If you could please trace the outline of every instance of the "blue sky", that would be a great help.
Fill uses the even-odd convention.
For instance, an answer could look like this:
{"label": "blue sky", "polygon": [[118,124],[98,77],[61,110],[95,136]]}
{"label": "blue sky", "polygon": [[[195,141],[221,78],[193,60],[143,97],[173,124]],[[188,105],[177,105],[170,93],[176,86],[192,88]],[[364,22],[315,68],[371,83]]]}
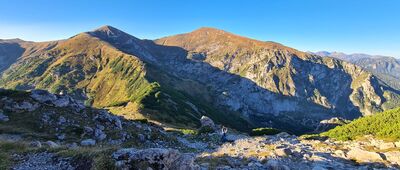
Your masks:
{"label": "blue sky", "polygon": [[153,39],[169,35],[188,32],[204,26],[222,29],[237,34],[265,41],[274,41],[304,51],[317,51],[322,50],[352,53],[358,52],[363,53],[387,55],[400,57],[400,0],[260,0],[204,0],[200,1],[188,0],[124,0],[64,0],[0,0],[0,39],[19,38],[26,40],[41,41],[63,39],[70,37],[78,33],[94,29],[103,25],[111,25],[139,38]]}

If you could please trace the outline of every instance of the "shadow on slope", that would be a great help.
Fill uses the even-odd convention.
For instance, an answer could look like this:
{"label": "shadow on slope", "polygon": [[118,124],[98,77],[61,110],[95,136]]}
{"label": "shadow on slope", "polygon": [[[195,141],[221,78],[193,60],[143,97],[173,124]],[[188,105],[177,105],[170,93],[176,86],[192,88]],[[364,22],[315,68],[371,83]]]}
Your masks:
{"label": "shadow on slope", "polygon": [[[207,105],[211,105],[218,108],[219,112],[227,112],[227,115],[232,114],[241,114],[256,127],[270,126],[286,130],[295,134],[299,134],[314,130],[312,124],[316,124],[321,120],[341,116],[339,117],[353,118],[361,116],[361,114],[355,105],[351,105],[354,111],[350,114],[344,114],[335,109],[326,108],[300,97],[292,96],[286,96],[270,91],[259,86],[250,79],[218,69],[200,60],[192,59],[187,58],[189,52],[180,47],[158,45],[149,40],[140,40],[124,33],[117,33],[124,37],[121,41],[95,32],[90,34],[105,41],[122,51],[129,54],[133,54],[143,60],[148,67],[148,74],[145,76],[151,81],[157,81],[160,85],[170,89],[174,89],[189,95]],[[346,87],[349,95],[351,92],[350,87]],[[301,60],[296,55],[296,60]],[[323,67],[327,66],[319,64]]]}
{"label": "shadow on slope", "polygon": [[16,62],[19,57],[21,57],[25,50],[25,49],[20,46],[20,44],[13,42],[0,42],[0,74],[5,70],[9,68],[10,66]]}

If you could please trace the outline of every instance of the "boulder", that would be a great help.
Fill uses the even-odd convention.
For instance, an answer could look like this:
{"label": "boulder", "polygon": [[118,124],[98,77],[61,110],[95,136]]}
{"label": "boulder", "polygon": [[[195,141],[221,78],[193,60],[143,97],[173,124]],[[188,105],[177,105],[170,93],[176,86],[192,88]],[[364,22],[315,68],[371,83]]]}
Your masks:
{"label": "boulder", "polygon": [[292,154],[292,153],[291,149],[287,148],[279,148],[275,149],[275,152],[277,156],[287,157],[288,156]]}
{"label": "boulder", "polygon": [[5,122],[9,121],[9,117],[8,116],[4,114],[2,110],[0,110],[0,122]]}
{"label": "boulder", "polygon": [[39,106],[36,104],[37,105],[24,101],[20,103],[16,103],[12,106],[12,110],[17,112],[20,111],[32,111],[36,110]]}
{"label": "boulder", "polygon": [[123,128],[122,129],[122,124],[121,120],[117,117],[116,118],[114,121],[115,121],[114,124],[117,128],[117,129],[122,130]]}
{"label": "boulder", "polygon": [[282,132],[277,134],[274,136],[281,138],[287,138],[291,137],[291,135],[285,132]]}
{"label": "boulder", "polygon": [[167,170],[167,169],[182,170],[188,170],[199,169],[199,167],[194,164],[194,157],[189,154],[181,154],[179,151],[172,149],[152,148],[140,150],[137,150],[133,148],[126,149],[121,149],[115,152],[112,156],[116,163],[115,165],[121,168],[128,169],[140,169],[147,168]]}
{"label": "boulder", "polygon": [[324,165],[317,164],[313,166],[312,170],[329,170],[323,166]]}
{"label": "boulder", "polygon": [[395,148],[396,147],[395,143],[391,142],[386,142],[388,143],[383,143],[379,145],[379,149],[384,150],[392,148]]}
{"label": "boulder", "polygon": [[200,120],[201,124],[201,127],[205,127],[207,126],[213,128],[215,128],[215,125],[212,119],[206,116],[202,116]]}
{"label": "boulder", "polygon": [[104,140],[107,136],[101,129],[96,128],[95,131],[95,138],[100,141]]}
{"label": "boulder", "polygon": [[51,102],[57,99],[57,96],[48,92],[49,91],[43,90],[32,90],[30,96],[37,101],[41,102],[42,103],[50,103],[48,102],[53,103]]}
{"label": "boulder", "polygon": [[332,129],[337,126],[342,125],[349,123],[349,121],[345,119],[338,117],[334,117],[329,119],[328,119],[320,121],[320,122],[317,127],[314,131],[317,132],[322,132]]}
{"label": "boulder", "polygon": [[67,148],[70,149],[76,149],[78,146],[78,144],[74,142],[73,143],[67,144]]}
{"label": "boulder", "polygon": [[385,156],[387,161],[388,161],[394,164],[400,165],[400,152],[398,151],[392,151],[384,153]]}
{"label": "boulder", "polygon": [[194,155],[190,154],[181,154],[179,158],[176,160],[175,160],[170,169],[183,170],[190,170],[199,169],[199,166],[194,163]]}
{"label": "boulder", "polygon": [[266,169],[271,170],[290,170],[290,168],[288,166],[284,165],[277,160],[273,159],[270,160],[269,159],[265,165]]}
{"label": "boulder", "polygon": [[31,147],[37,148],[41,148],[42,146],[41,142],[39,141],[33,141],[28,145]]}
{"label": "boulder", "polygon": [[96,141],[92,139],[86,139],[84,140],[83,140],[79,143],[83,146],[94,146],[96,143]]}
{"label": "boulder", "polygon": [[60,116],[58,120],[58,125],[64,125],[67,121],[65,117],[61,116]]}
{"label": "boulder", "polygon": [[53,104],[57,107],[67,107],[70,103],[70,97],[68,96],[59,96],[57,99],[52,101]]}
{"label": "boulder", "polygon": [[56,135],[58,140],[64,140],[66,136],[63,132],[62,134],[60,134]]}
{"label": "boulder", "polygon": [[56,143],[52,141],[48,141],[44,143],[51,148],[56,148],[60,146]]}
{"label": "boulder", "polygon": [[142,134],[138,134],[139,141],[141,142],[145,142],[146,140],[145,136]]}
{"label": "boulder", "polygon": [[396,142],[395,141],[395,146],[400,148],[400,141]]}
{"label": "boulder", "polygon": [[86,126],[84,126],[84,132],[87,134],[92,134],[93,132],[93,128]]}
{"label": "boulder", "polygon": [[363,150],[359,148],[352,148],[347,154],[347,158],[350,159],[354,159],[361,162],[370,162],[383,161],[383,159],[381,155],[379,153],[368,151]]}
{"label": "boulder", "polygon": [[347,157],[346,156],[345,152],[342,150],[335,150],[334,153],[336,156],[343,158]]}

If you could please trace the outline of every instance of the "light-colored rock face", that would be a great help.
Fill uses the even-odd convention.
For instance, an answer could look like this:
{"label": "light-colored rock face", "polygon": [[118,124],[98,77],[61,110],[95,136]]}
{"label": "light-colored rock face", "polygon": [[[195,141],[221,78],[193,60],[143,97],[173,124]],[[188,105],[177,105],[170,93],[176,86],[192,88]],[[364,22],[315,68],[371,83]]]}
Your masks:
{"label": "light-colored rock face", "polygon": [[398,151],[390,151],[392,152],[387,152],[384,154],[387,160],[393,163],[393,164],[397,164],[400,165],[400,152]]}
{"label": "light-colored rock face", "polygon": [[[291,135],[280,134],[276,135],[257,137],[246,137],[236,140],[231,143],[226,143],[213,150],[205,150],[197,156],[196,162],[203,168],[210,168],[209,162],[214,162],[214,167],[210,169],[228,167],[234,169],[291,169],[296,170],[309,169],[313,169],[317,170],[322,169],[336,169],[340,170],[353,169],[367,169],[372,168],[395,169],[399,165],[396,161],[397,151],[378,151],[380,152],[370,150],[374,144],[368,141],[351,141],[315,140],[307,140]],[[359,164],[354,164],[355,160]]]}
{"label": "light-colored rock face", "polygon": [[[336,116],[352,119],[364,115],[369,115],[386,108],[382,107],[389,99],[383,95],[386,87],[380,84],[374,76],[356,65],[330,58],[324,58],[314,55],[307,54],[275,43],[269,43],[248,39],[218,30],[206,28],[185,34],[163,38],[155,41],[158,45],[177,46],[188,51],[189,57],[172,60],[172,53],[165,53],[163,58],[169,58],[163,64],[167,71],[179,76],[206,84],[215,99],[212,103],[229,109],[233,111],[238,111],[251,120],[261,122],[265,125],[270,125],[264,120],[278,119],[282,121],[295,120],[300,124],[317,126],[320,119],[326,119]],[[200,59],[193,59],[193,54],[201,55]],[[397,94],[389,89],[389,93]]]}
{"label": "light-colored rock face", "polygon": [[378,153],[366,151],[358,148],[353,148],[347,153],[347,157],[350,159],[354,159],[361,162],[370,162],[383,161],[383,160],[382,156]]}

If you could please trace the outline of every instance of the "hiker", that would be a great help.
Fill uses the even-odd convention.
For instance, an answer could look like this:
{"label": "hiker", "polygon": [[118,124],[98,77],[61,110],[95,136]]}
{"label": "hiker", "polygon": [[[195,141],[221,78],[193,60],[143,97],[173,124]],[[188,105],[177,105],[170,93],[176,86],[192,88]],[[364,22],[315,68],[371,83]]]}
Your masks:
{"label": "hiker", "polygon": [[223,126],[221,130],[222,130],[222,135],[221,139],[222,143],[224,143],[228,141],[226,137],[226,134],[228,130],[227,128]]}

